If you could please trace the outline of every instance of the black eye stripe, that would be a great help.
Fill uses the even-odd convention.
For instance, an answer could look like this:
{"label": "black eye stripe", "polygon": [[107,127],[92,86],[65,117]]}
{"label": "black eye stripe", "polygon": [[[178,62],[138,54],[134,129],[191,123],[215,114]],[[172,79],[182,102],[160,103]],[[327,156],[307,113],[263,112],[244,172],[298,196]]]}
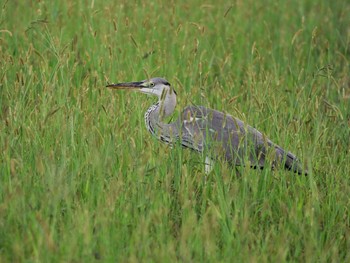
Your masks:
{"label": "black eye stripe", "polygon": [[[170,87],[172,85],[168,82],[163,82],[163,85],[169,86]],[[149,82],[149,84],[148,85],[153,87],[153,86],[157,85],[153,82]]]}

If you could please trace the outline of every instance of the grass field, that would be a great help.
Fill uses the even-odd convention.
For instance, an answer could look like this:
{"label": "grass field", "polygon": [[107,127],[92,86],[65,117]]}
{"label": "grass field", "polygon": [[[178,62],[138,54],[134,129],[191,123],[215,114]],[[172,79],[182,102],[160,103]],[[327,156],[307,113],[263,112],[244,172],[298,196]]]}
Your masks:
{"label": "grass field", "polygon": [[[222,1],[156,1],[145,4],[140,1],[28,1],[3,1],[0,6],[0,262],[267,262],[350,262],[350,3],[346,1]],[[275,142],[294,153],[310,167],[310,176],[298,176],[287,171],[253,170],[242,167],[240,177],[225,163],[216,163],[213,172],[204,180],[203,158],[195,153],[178,147],[172,149],[152,138],[144,126],[143,114],[156,99],[137,93],[118,92],[104,88],[107,82],[136,81],[157,76],[166,77],[178,92],[178,111],[191,102],[230,113],[264,132]]]}

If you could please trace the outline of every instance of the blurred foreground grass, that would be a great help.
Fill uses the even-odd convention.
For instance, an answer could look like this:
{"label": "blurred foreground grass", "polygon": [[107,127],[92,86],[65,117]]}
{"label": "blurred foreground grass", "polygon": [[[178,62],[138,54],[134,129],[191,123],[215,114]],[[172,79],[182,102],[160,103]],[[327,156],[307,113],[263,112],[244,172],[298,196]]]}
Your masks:
{"label": "blurred foreground grass", "polygon": [[[350,79],[349,75],[350,5],[345,1],[237,1],[230,4],[223,1],[193,1],[169,2],[157,1],[145,4],[139,1],[73,1],[0,1],[0,262],[36,261],[40,262],[139,261],[225,261],[272,262],[295,261],[324,261],[345,262],[350,260],[350,219],[349,215],[350,171]],[[144,127],[143,113],[154,100],[139,94],[109,91],[104,88],[107,82],[139,80],[156,76],[166,77],[179,93],[179,108],[194,103],[224,111],[241,118],[265,133],[274,141],[296,154],[312,168],[310,176],[302,177],[283,171],[258,171],[242,168],[242,176],[237,178],[234,170],[219,162],[205,183],[201,156],[181,148],[170,149],[150,136]]]}

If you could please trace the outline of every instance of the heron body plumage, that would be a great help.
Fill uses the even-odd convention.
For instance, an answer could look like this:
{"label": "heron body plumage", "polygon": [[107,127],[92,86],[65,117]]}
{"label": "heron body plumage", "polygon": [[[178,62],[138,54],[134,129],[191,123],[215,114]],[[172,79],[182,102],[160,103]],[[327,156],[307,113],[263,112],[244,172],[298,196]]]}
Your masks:
{"label": "heron body plumage", "polygon": [[242,121],[228,114],[201,106],[187,106],[176,121],[171,123],[165,123],[164,119],[173,113],[176,105],[176,93],[169,83],[165,79],[159,78],[152,79],[139,82],[122,83],[106,85],[108,87],[118,89],[138,89],[143,93],[155,95],[158,97],[158,102],[150,107],[145,114],[145,123],[149,132],[163,142],[170,144],[178,142],[183,146],[192,149],[210,156],[211,159],[222,159],[235,166],[239,166],[248,165],[255,168],[264,168],[267,162],[270,162],[271,167],[281,166],[298,174],[307,174],[307,170],[303,170],[296,156],[275,144],[260,132],[256,129],[246,124]]}

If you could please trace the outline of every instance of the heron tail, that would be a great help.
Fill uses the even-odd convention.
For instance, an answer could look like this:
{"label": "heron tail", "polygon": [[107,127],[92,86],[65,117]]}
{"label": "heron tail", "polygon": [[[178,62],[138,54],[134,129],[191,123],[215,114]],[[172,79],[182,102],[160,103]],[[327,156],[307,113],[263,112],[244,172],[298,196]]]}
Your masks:
{"label": "heron tail", "polygon": [[305,169],[303,169],[300,162],[296,156],[290,152],[288,152],[284,151],[281,147],[277,146],[276,147],[276,156],[278,160],[281,160],[281,165],[285,167],[284,168],[300,175],[305,174],[303,175],[308,175],[308,171]]}

